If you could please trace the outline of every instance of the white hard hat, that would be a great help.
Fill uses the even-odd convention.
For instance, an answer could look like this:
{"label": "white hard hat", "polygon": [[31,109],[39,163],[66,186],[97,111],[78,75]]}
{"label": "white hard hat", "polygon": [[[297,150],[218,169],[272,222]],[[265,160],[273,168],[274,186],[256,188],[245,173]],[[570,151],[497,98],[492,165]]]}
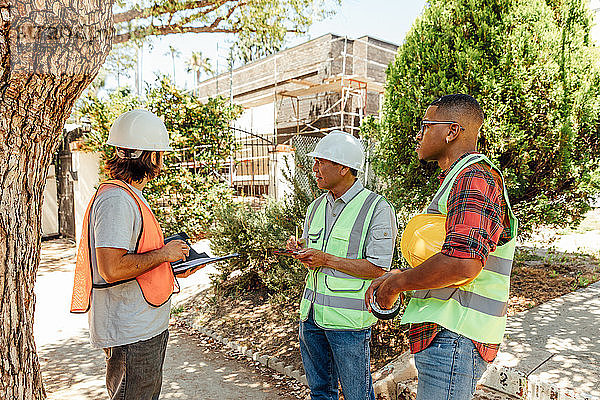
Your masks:
{"label": "white hard hat", "polygon": [[359,140],[353,136],[340,130],[334,130],[321,139],[317,144],[315,148],[308,156],[329,160],[362,172],[364,161],[364,152],[363,147]]}
{"label": "white hard hat", "polygon": [[134,109],[120,115],[114,122],[110,130],[107,144],[121,148],[130,149],[152,151],[172,151],[169,141],[169,136],[164,123],[160,118],[150,111],[139,109]]}

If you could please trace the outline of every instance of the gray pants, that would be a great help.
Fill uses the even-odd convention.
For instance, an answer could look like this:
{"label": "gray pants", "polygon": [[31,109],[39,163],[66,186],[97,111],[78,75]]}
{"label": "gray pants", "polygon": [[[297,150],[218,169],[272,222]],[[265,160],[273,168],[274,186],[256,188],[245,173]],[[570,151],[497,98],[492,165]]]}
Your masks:
{"label": "gray pants", "polygon": [[150,339],[129,344],[104,349],[106,356],[106,386],[111,400],[158,400],[160,394],[162,382],[162,372],[168,338],[168,329],[160,334]]}

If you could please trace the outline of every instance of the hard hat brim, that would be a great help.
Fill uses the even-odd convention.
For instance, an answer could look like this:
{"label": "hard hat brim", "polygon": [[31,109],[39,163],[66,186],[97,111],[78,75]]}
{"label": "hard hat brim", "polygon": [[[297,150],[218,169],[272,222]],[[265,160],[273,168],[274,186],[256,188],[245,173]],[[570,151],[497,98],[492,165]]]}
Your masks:
{"label": "hard hat brim", "polygon": [[107,144],[116,147],[134,150],[153,151],[161,151],[170,152],[175,150],[170,146],[160,146],[156,147],[144,146],[131,146],[120,144],[115,143],[111,141],[108,141]]}
{"label": "hard hat brim", "polygon": [[355,169],[359,172],[363,172],[363,168],[361,167],[359,168],[352,166],[347,165],[342,162],[331,157],[325,156],[314,151],[307,154],[307,156],[314,158],[319,158],[328,160],[347,167]]}

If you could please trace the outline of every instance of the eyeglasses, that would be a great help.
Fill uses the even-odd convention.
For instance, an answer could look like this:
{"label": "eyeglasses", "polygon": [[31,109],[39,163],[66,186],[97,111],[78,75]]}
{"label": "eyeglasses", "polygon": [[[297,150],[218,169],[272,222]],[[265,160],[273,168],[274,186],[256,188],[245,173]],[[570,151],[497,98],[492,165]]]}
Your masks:
{"label": "eyeglasses", "polygon": [[441,124],[456,124],[459,126],[460,130],[464,130],[464,126],[463,128],[458,122],[454,121],[439,121],[425,120],[421,120],[420,125],[420,129],[418,133],[419,135],[423,135],[425,130],[426,126],[430,125]]}

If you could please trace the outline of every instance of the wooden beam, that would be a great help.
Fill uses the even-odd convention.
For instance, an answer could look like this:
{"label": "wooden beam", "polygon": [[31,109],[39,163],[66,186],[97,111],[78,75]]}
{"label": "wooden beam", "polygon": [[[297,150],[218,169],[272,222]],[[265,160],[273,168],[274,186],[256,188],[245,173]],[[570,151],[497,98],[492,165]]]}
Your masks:
{"label": "wooden beam", "polygon": [[288,90],[280,92],[279,94],[284,96],[297,97],[302,97],[327,92],[337,92],[341,91],[341,82],[334,82],[332,83],[327,83],[318,85],[308,88],[304,89]]}
{"label": "wooden beam", "polygon": [[318,83],[312,82],[302,79],[297,79],[293,78],[289,80],[289,82],[309,87],[318,86]]}

